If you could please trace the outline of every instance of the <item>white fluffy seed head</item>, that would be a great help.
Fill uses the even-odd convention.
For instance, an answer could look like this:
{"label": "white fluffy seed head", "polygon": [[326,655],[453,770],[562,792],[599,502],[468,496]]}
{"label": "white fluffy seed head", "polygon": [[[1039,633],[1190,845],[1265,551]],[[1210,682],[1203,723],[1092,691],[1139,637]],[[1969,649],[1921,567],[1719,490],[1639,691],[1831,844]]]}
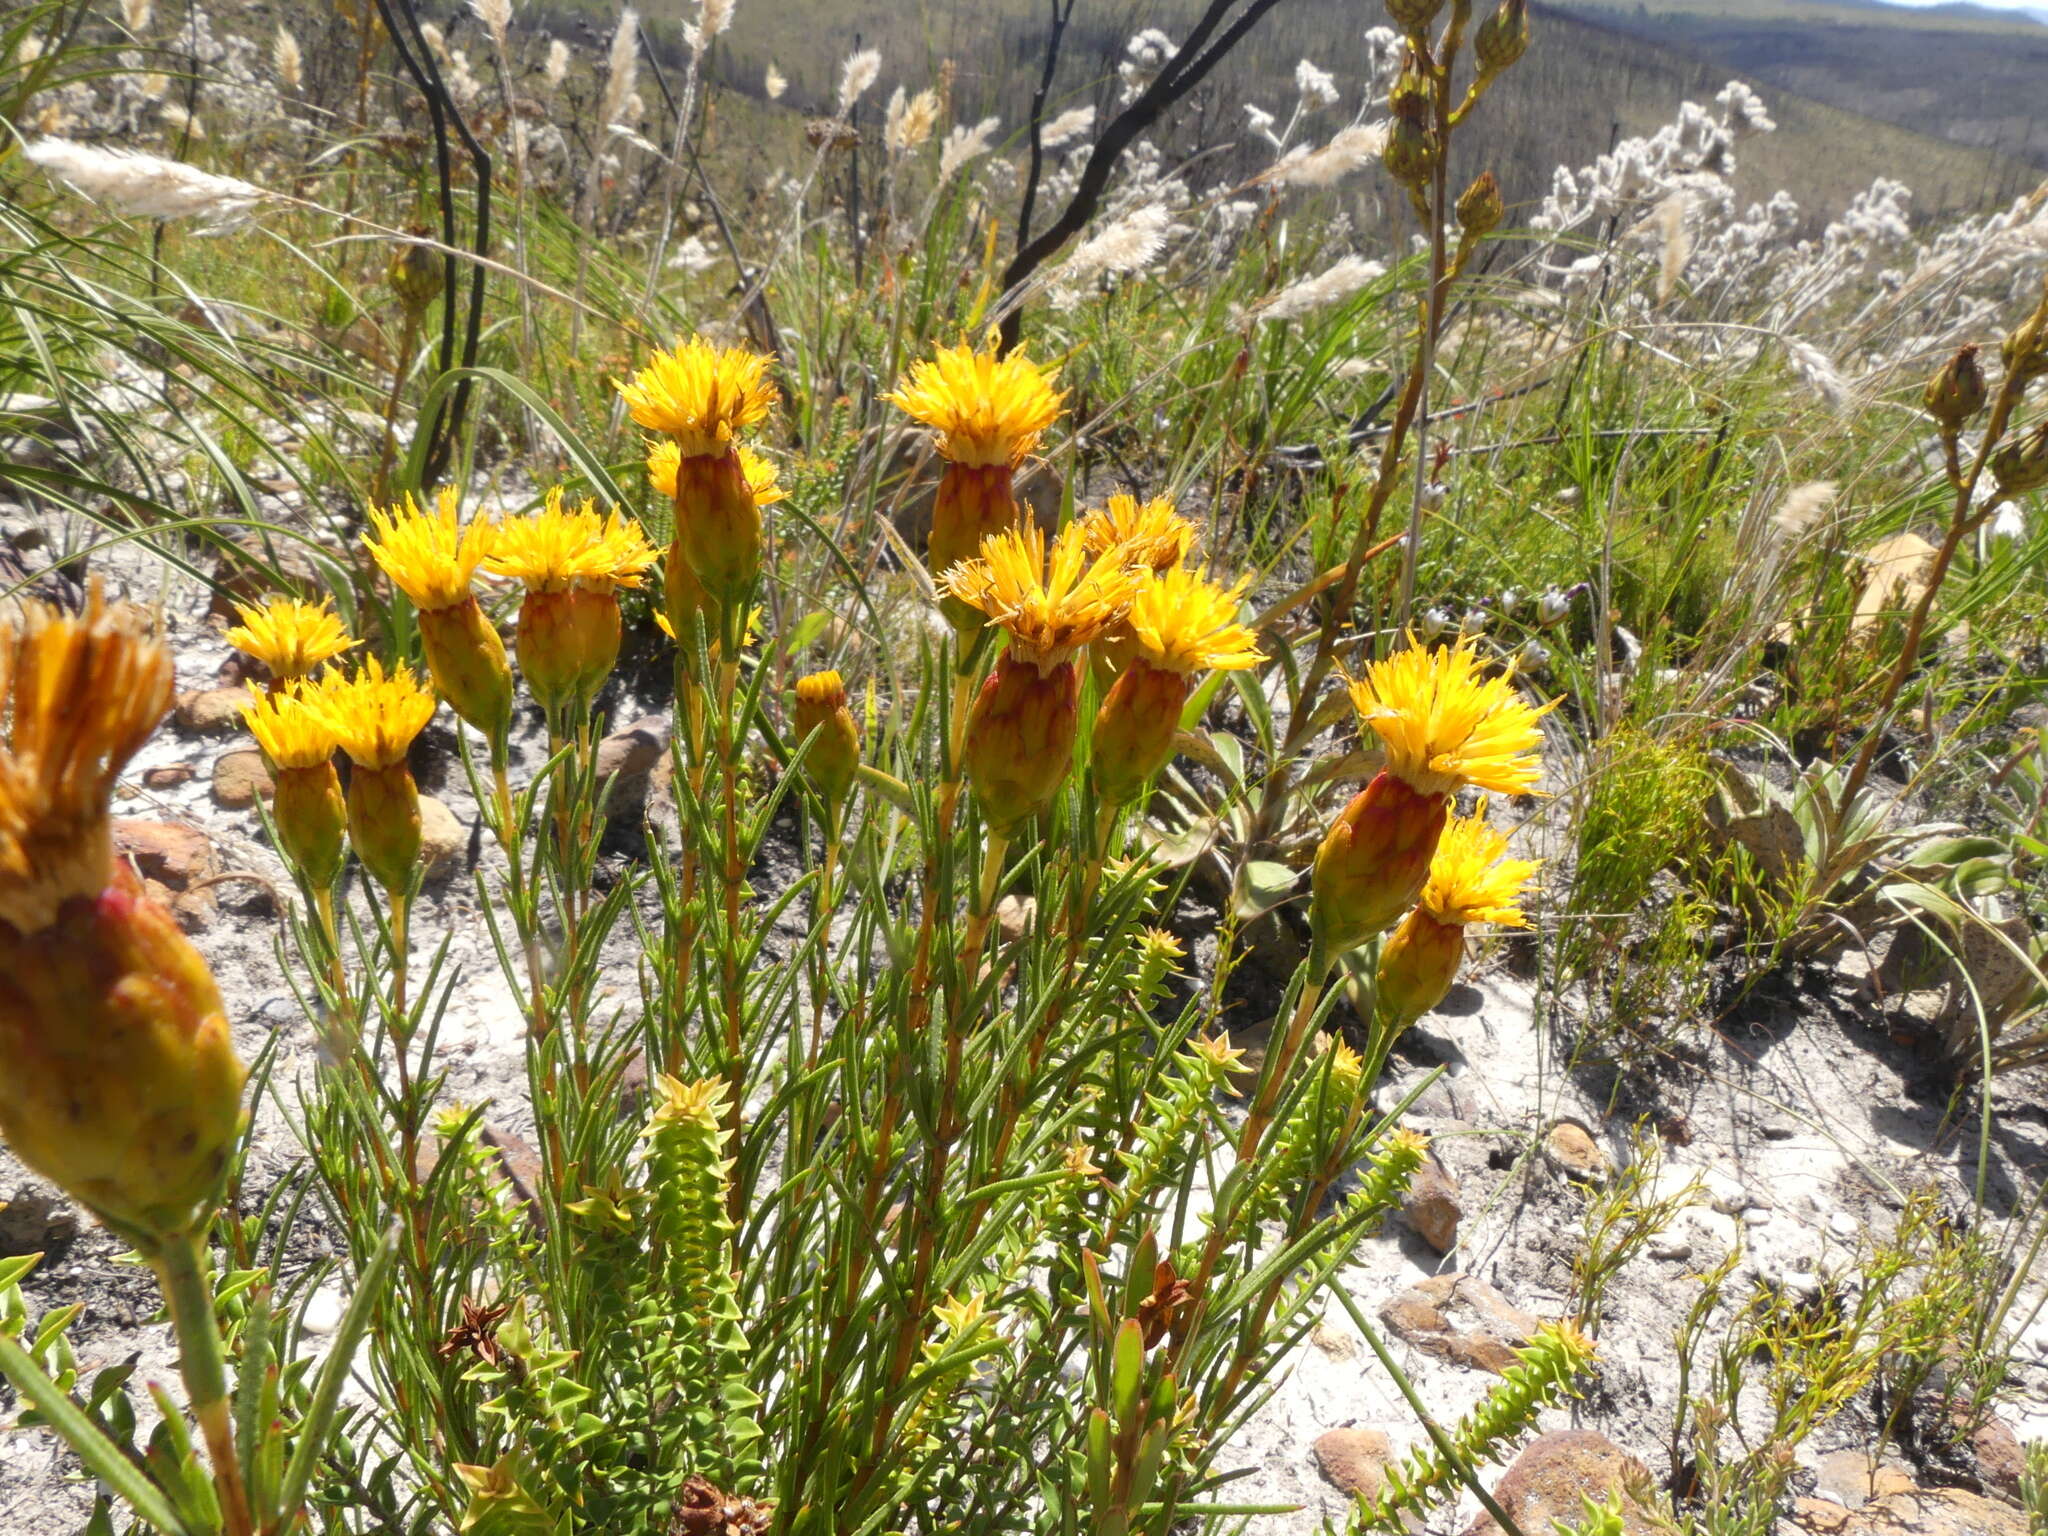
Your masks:
{"label": "white fluffy seed head", "polygon": [[209,173],[189,164],[139,152],[107,148],[48,137],[26,145],[24,156],[81,195],[113,211],[134,218],[169,219],[190,218],[209,229],[225,229],[246,222],[252,210],[269,195],[260,188],[243,180]]}
{"label": "white fluffy seed head", "polygon": [[543,72],[544,81],[550,91],[559,89],[565,80],[571,60],[571,52],[568,44],[560,39],[552,39],[549,45]]}
{"label": "white fluffy seed head", "polygon": [[935,127],[939,109],[937,92],[927,89],[909,98],[900,86],[892,95],[885,119],[884,145],[892,155],[900,155],[916,149],[929,139]]}
{"label": "white fluffy seed head", "polygon": [[608,127],[622,117],[628,97],[633,94],[637,79],[638,39],[639,14],[630,6],[623,9],[609,48],[606,79],[600,98],[599,120]]}
{"label": "white fluffy seed head", "polygon": [[1173,217],[1164,204],[1149,204],[1125,215],[1080,245],[1062,267],[1058,279],[1066,288],[1104,276],[1120,275],[1141,270],[1151,265],[1164,248]]}
{"label": "white fluffy seed head", "polygon": [[941,150],[939,177],[942,182],[948,180],[960,169],[989,150],[994,136],[1000,127],[1000,118],[990,116],[973,126],[957,125],[949,131]]}
{"label": "white fluffy seed head", "polygon": [[1092,105],[1072,109],[1056,116],[1043,126],[1041,137],[1042,147],[1049,149],[1061,147],[1092,131],[1096,117],[1096,109]]}
{"label": "white fluffy seed head", "polygon": [[875,82],[879,75],[881,57],[878,49],[863,49],[848,56],[842,66],[837,96],[838,113],[844,115]]}
{"label": "white fluffy seed head", "polygon": [[703,44],[728,30],[732,23],[735,10],[735,0],[702,0],[696,32]]}
{"label": "white fluffy seed head", "polygon": [[771,61],[765,68],[763,80],[763,90],[768,99],[773,100],[779,99],[787,89],[787,79]]}
{"label": "white fluffy seed head", "polygon": [[1813,481],[1801,484],[1789,491],[1773,516],[1773,522],[1784,537],[1795,541],[1826,523],[1837,497],[1837,483],[1833,481]]}
{"label": "white fluffy seed head", "polygon": [[512,15],[511,0],[470,0],[470,9],[483,24],[490,36],[495,47],[501,51],[505,49]]}
{"label": "white fluffy seed head", "polygon": [[121,0],[121,11],[124,25],[131,34],[139,34],[147,29],[154,13],[152,0]]}
{"label": "white fluffy seed head", "polygon": [[1387,128],[1384,123],[1351,125],[1337,133],[1328,144],[1316,149],[1297,149],[1281,159],[1258,179],[1282,186],[1328,186],[1377,161],[1386,140]]}
{"label": "white fluffy seed head", "polygon": [[279,81],[286,90],[298,91],[303,83],[303,60],[301,48],[294,35],[284,25],[278,25],[272,45],[272,64]]}
{"label": "white fluffy seed head", "polygon": [[1352,295],[1384,275],[1385,265],[1356,255],[1346,255],[1321,272],[1298,280],[1279,291],[1252,311],[1254,318],[1262,322],[1290,320],[1326,307]]}

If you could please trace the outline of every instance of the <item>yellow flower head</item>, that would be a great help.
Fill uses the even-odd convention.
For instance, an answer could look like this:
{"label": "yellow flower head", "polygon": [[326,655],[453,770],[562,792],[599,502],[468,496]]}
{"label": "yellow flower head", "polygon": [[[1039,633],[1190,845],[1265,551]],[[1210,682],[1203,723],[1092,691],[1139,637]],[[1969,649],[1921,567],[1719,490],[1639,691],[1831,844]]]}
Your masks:
{"label": "yellow flower head", "polygon": [[326,603],[312,604],[275,596],[259,607],[234,605],[242,624],[226,631],[229,644],[264,664],[277,679],[286,680],[308,676],[316,667],[361,643],[348,635],[339,617]]}
{"label": "yellow flower head", "polygon": [[500,522],[483,567],[493,574],[517,578],[529,592],[553,593],[574,590],[608,593],[617,587],[638,587],[642,574],[658,560],[658,553],[647,541],[639,523],[614,512],[601,516],[588,498],[572,511],[566,504],[560,486],[549,490],[543,510],[530,516]]}
{"label": "yellow flower head", "polygon": [[[787,491],[779,486],[775,463],[742,444],[738,449],[742,473],[757,506],[766,507],[787,498]],[[647,460],[647,471],[651,489],[661,497],[672,500],[675,496],[681,450],[673,440],[662,439],[650,442]]]}
{"label": "yellow flower head", "polygon": [[1483,677],[1481,660],[1468,637],[1453,646],[1431,650],[1414,645],[1372,665],[1364,678],[1351,682],[1350,695],[1363,723],[1380,736],[1388,752],[1387,770],[1423,794],[1444,794],[1466,784],[1501,793],[1529,793],[1538,778],[1539,717],[1555,704],[1532,708],[1515,691],[1510,676]]}
{"label": "yellow flower head", "polygon": [[1159,670],[1187,674],[1203,669],[1238,670],[1250,668],[1263,659],[1251,632],[1237,621],[1239,602],[1249,577],[1226,589],[1207,579],[1206,570],[1192,570],[1176,565],[1160,573],[1140,566],[1126,622],[1132,654]]}
{"label": "yellow flower head", "polygon": [[1017,650],[1044,674],[1064,662],[1126,616],[1137,577],[1114,560],[1091,560],[1078,525],[1068,525],[1047,550],[1046,538],[1034,519],[983,540],[981,558],[957,565],[944,576],[945,590],[1008,630]]}
{"label": "yellow flower head", "polygon": [[6,716],[0,734],[0,919],[27,935],[53,924],[65,899],[99,894],[113,874],[108,811],[114,780],[168,710],[173,687],[170,655],[132,609],[108,610],[95,583],[82,613],[74,616],[41,604],[25,604],[21,619],[0,627],[0,702]]}
{"label": "yellow flower head", "polygon": [[494,527],[479,517],[463,528],[458,525],[458,492],[451,485],[438,492],[433,513],[423,512],[408,494],[402,506],[368,511],[375,535],[364,540],[385,575],[423,612],[455,607],[469,598],[474,572],[491,551]]}
{"label": "yellow flower head", "polygon": [[695,457],[721,456],[732,447],[738,432],[761,421],[780,397],[777,388],[767,377],[770,358],[743,348],[719,348],[699,336],[679,342],[672,351],[656,351],[631,382],[616,385],[636,424],[672,438],[680,454]]}
{"label": "yellow flower head", "polygon": [[1110,496],[1105,507],[1087,513],[1081,523],[1090,551],[1100,555],[1116,551],[1124,563],[1164,571],[1179,564],[1192,548],[1199,534],[1194,524],[1179,514],[1171,498],[1159,497],[1140,504],[1132,495],[1120,493]]}
{"label": "yellow flower head", "polygon": [[433,716],[437,699],[404,662],[388,673],[376,656],[369,656],[354,677],[322,688],[314,697],[339,746],[359,768],[375,770],[402,764],[414,740]]}
{"label": "yellow flower head", "polygon": [[1539,861],[1507,858],[1508,840],[1487,823],[1484,804],[1472,817],[1452,816],[1445,825],[1420,897],[1420,908],[1439,922],[1464,926],[1482,921],[1508,927],[1526,927],[1526,920],[1518,902],[1523,888],[1539,866]]}
{"label": "yellow flower head", "polygon": [[940,434],[939,452],[949,460],[967,466],[1016,465],[1034,450],[1044,430],[1057,418],[1064,396],[1052,388],[1056,369],[1038,367],[1019,349],[999,358],[993,350],[978,353],[965,343],[953,349],[940,348],[933,359],[915,362],[908,377],[883,397]]}
{"label": "yellow flower head", "polygon": [[285,692],[257,695],[242,710],[243,719],[260,748],[278,769],[312,769],[329,762],[339,743],[326,703],[331,685],[300,683]]}

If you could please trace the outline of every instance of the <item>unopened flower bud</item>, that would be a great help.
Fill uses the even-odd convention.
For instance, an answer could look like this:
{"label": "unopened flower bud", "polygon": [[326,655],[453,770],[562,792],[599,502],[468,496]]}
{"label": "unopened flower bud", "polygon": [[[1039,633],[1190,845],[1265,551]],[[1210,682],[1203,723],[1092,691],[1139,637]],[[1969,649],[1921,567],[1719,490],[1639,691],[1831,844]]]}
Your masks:
{"label": "unopened flower bud", "polygon": [[[445,268],[444,257],[426,246],[407,240],[394,251],[387,266],[386,280],[407,313],[417,320],[443,291]],[[420,227],[414,234],[424,235],[428,232]]]}
{"label": "unopened flower bud", "polygon": [[[1007,463],[976,465],[948,462],[935,492],[928,543],[928,568],[936,579],[956,565],[978,557],[984,539],[1017,526],[1019,512],[1013,489],[1014,469]],[[964,642],[978,634],[987,621],[982,614],[953,595],[942,595],[941,609]]]}
{"label": "unopened flower bud", "polygon": [[1387,0],[1387,13],[1394,24],[1410,37],[1419,37],[1425,33],[1441,8],[1442,0]]}
{"label": "unopened flower bud", "polygon": [[1474,53],[1481,75],[1490,77],[1504,71],[1518,61],[1528,46],[1530,35],[1526,0],[1502,0],[1502,4],[1481,23],[1474,37]]}
{"label": "unopened flower bud", "polygon": [[1571,607],[1571,593],[1553,589],[1543,593],[1537,601],[1537,622],[1544,627],[1551,627],[1562,621],[1569,615]]}
{"label": "unopened flower bud", "polygon": [[1476,177],[1457,201],[1455,210],[1461,233],[1465,239],[1475,241],[1484,237],[1497,227],[1505,215],[1500,183],[1490,170]]}
{"label": "unopened flower bud", "polygon": [[1990,466],[2000,492],[2007,496],[2016,496],[2048,485],[2048,421],[2044,421],[2031,432],[2001,448],[1992,458]]}
{"label": "unopened flower bud", "polygon": [[1530,676],[1542,676],[1548,672],[1551,656],[1550,650],[1539,641],[1531,638],[1521,646],[1516,655],[1516,668],[1519,673]]}
{"label": "unopened flower bud", "polygon": [[1987,395],[1986,383],[1978,361],[1979,347],[1974,344],[1966,344],[1935,374],[1926,387],[1923,398],[1925,409],[1947,433],[1957,431],[1983,408]]}
{"label": "unopened flower bud", "polygon": [[2048,325],[2043,325],[2042,314],[2038,313],[2007,335],[2001,346],[2002,361],[2009,375],[2023,383],[2048,371]]}
{"label": "unopened flower bud", "polygon": [[1465,931],[1462,925],[1440,921],[1421,907],[1409,912],[1382,948],[1378,973],[1377,1007],[1381,1016],[1403,1029],[1443,1001],[1454,982],[1465,952]]}
{"label": "unopened flower bud", "polygon": [[1430,101],[1428,92],[1417,77],[1411,85],[1405,75],[1390,95],[1391,120],[1382,155],[1388,173],[1399,183],[1416,189],[1422,187],[1434,172],[1439,147],[1430,118]]}
{"label": "unopened flower bud", "polygon": [[836,670],[801,677],[796,684],[794,731],[797,745],[809,741],[803,762],[804,768],[821,797],[830,805],[841,805],[850,793],[860,763],[861,739],[841,676]]}

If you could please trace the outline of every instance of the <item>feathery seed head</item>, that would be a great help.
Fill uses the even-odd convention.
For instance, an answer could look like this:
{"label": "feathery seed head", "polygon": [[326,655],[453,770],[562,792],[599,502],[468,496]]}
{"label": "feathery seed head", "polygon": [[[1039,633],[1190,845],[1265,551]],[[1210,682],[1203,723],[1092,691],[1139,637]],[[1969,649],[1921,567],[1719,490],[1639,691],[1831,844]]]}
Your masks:
{"label": "feathery seed head", "polygon": [[1387,770],[1425,795],[1444,794],[1466,784],[1501,793],[1530,793],[1540,769],[1535,755],[1542,739],[1537,720],[1555,704],[1533,708],[1516,694],[1510,676],[1482,676],[1482,661],[1468,636],[1451,646],[1432,650],[1414,645],[1372,665],[1364,678],[1351,682],[1350,696],[1363,724],[1380,737],[1388,752]]}
{"label": "feathery seed head", "polygon": [[932,359],[915,362],[908,377],[883,397],[940,434],[938,451],[949,460],[966,466],[1017,465],[1035,449],[1045,429],[1058,417],[1064,396],[1052,388],[1056,368],[1041,368],[1019,349],[999,358],[993,349],[977,353],[966,343],[954,348],[940,348]]}
{"label": "feathery seed head", "polygon": [[256,607],[234,604],[242,623],[226,631],[228,644],[261,662],[280,681],[308,677],[315,668],[361,643],[349,636],[338,615],[324,602],[314,604],[277,596]]}
{"label": "feathery seed head", "polygon": [[1125,492],[1110,495],[1105,506],[1088,513],[1080,520],[1087,547],[1093,554],[1106,555],[1114,550],[1124,564],[1164,571],[1178,565],[1192,548],[1199,534],[1194,524],[1179,514],[1171,498],[1159,497],[1141,503]]}
{"label": "feathery seed head", "polygon": [[402,764],[413,743],[435,713],[436,698],[407,663],[400,663],[388,673],[375,655],[367,656],[354,676],[306,695],[324,714],[339,746],[359,768],[378,770]]}
{"label": "feathery seed head", "polygon": [[701,337],[690,337],[669,351],[656,351],[631,382],[615,386],[637,424],[673,438],[680,456],[709,457],[729,452],[739,432],[762,421],[780,396],[767,375],[770,358],[741,347],[720,348]]}
{"label": "feathery seed head", "polygon": [[556,593],[572,590],[606,594],[618,587],[635,587],[659,558],[637,521],[613,512],[601,515],[590,498],[571,510],[559,486],[549,490],[543,510],[530,516],[505,520],[498,525],[483,567],[493,574],[518,579],[529,593]]}
{"label": "feathery seed head", "polygon": [[550,39],[543,74],[544,82],[550,91],[559,89],[566,79],[571,57],[569,46],[563,39]]}
{"label": "feathery seed head", "polygon": [[96,895],[108,884],[113,864],[108,816],[113,782],[169,708],[172,684],[171,658],[134,609],[107,608],[95,583],[82,612],[74,616],[40,604],[26,604],[20,620],[0,626],[0,700],[5,706],[4,735],[0,735],[0,922],[30,935],[54,922],[65,900]]}
{"label": "feathery seed head", "polygon": [[984,540],[980,558],[956,566],[944,576],[944,590],[1008,630],[1014,651],[1048,674],[1126,615],[1136,586],[1136,575],[1114,559],[1091,558],[1078,524],[1063,529],[1048,550],[1045,535],[1034,520]]}
{"label": "feathery seed head", "polygon": [[365,543],[383,572],[423,612],[452,607],[470,598],[474,572],[492,550],[493,527],[481,518],[473,519],[465,529],[459,526],[457,489],[451,486],[438,491],[434,512],[424,512],[408,493],[402,506],[368,509],[375,537],[365,535]]}

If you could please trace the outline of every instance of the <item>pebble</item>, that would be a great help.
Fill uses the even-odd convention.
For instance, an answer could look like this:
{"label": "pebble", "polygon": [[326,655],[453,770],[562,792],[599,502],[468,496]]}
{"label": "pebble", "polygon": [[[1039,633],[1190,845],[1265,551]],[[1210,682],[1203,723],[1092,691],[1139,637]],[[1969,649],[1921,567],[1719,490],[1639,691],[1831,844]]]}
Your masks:
{"label": "pebble", "polygon": [[301,1318],[301,1327],[306,1332],[319,1335],[330,1335],[341,1325],[345,1312],[343,1298],[335,1291],[323,1288],[314,1292],[308,1299]]}
{"label": "pebble", "polygon": [[1741,1217],[1745,1224],[1754,1227],[1760,1227],[1770,1222],[1773,1212],[1769,1206],[1751,1205],[1741,1211]]}
{"label": "pebble", "polygon": [[1837,1211],[1830,1215],[1828,1223],[1831,1232],[1837,1237],[1846,1241],[1855,1238],[1860,1230],[1858,1222],[1845,1212]]}
{"label": "pebble", "polygon": [[1652,1258],[1664,1262],[1681,1262],[1691,1257],[1693,1250],[1691,1242],[1679,1239],[1654,1242],[1648,1250]]}

